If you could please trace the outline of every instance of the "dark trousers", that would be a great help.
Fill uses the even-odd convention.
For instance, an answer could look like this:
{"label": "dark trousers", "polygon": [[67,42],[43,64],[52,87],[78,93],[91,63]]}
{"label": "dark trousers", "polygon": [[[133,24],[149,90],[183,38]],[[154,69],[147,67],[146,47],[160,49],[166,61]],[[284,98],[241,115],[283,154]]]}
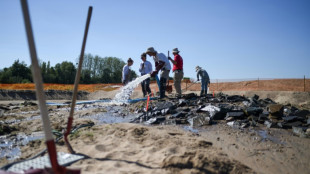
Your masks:
{"label": "dark trousers", "polygon": [[151,90],[149,84],[150,86],[150,78],[145,79],[147,80],[142,81],[141,85],[143,94],[143,96],[146,96],[147,94],[151,94]]}

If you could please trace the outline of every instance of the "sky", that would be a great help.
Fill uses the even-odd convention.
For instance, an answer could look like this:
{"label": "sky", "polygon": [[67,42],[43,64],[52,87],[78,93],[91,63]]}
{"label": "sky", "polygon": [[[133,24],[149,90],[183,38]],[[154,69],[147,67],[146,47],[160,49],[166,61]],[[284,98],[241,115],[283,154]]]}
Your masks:
{"label": "sky", "polygon": [[[211,79],[283,78],[310,78],[310,0],[151,0],[52,0],[28,0],[29,9],[38,57],[42,61],[50,61],[52,66],[65,61],[76,63],[81,51],[83,37],[86,21],[88,7],[93,5],[93,12],[89,29],[85,52],[102,57],[110,56],[119,58],[125,61],[130,57],[135,61],[132,67],[137,73],[141,60],[140,55],[150,47],[167,55],[168,49],[171,54],[172,48],[178,48],[183,59],[184,77],[196,78],[195,66],[199,65],[208,72]],[[30,66],[30,59],[20,1],[16,0],[0,0],[0,69],[11,66],[16,59]],[[146,57],[150,62],[154,65],[152,57]],[[172,71],[169,76],[173,76]]]}

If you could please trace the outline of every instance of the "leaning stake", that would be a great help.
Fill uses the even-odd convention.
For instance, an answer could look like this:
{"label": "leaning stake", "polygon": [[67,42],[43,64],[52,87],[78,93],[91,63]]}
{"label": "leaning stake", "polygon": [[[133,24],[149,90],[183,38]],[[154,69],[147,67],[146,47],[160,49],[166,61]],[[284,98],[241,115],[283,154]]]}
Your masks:
{"label": "leaning stake", "polygon": [[51,128],[46,105],[45,95],[43,89],[43,84],[42,80],[41,71],[38,63],[35,45],[32,30],[30,18],[27,1],[25,0],[21,0],[21,2],[23,14],[28,42],[30,53],[32,65],[32,75],[35,83],[36,91],[36,96],[39,102],[39,106],[41,114],[43,125],[45,136],[47,148],[51,164],[54,172],[57,173],[64,173],[66,169],[58,164],[57,157],[56,148],[52,134]]}
{"label": "leaning stake", "polygon": [[88,14],[86,24],[83,41],[81,51],[80,56],[77,73],[76,74],[74,88],[73,95],[72,99],[71,106],[70,114],[68,119],[67,128],[64,136],[64,140],[66,144],[68,149],[71,153],[75,153],[67,138],[70,133],[72,126],[74,110],[76,103],[77,96],[78,86],[80,79],[80,74],[81,72],[84,55],[85,48],[88,31],[91,17],[92,13],[92,6],[90,6],[88,10]]}

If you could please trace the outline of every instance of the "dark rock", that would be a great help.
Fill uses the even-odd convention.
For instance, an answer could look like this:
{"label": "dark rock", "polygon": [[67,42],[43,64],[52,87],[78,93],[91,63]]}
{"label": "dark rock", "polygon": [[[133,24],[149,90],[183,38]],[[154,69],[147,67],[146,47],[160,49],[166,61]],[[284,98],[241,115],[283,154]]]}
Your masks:
{"label": "dark rock", "polygon": [[242,96],[238,95],[231,95],[233,96],[229,96],[225,99],[227,99],[227,101],[232,102],[237,102],[248,101],[248,99]]}
{"label": "dark rock", "polygon": [[182,112],[180,112],[175,114],[174,114],[169,117],[169,119],[178,118],[180,118],[185,117],[186,113]]}
{"label": "dark rock", "polygon": [[307,136],[305,132],[302,127],[297,127],[293,126],[292,129],[293,133],[298,136],[304,138],[308,137]]}
{"label": "dark rock", "polygon": [[183,112],[190,112],[192,110],[189,108],[185,108],[187,109],[183,109]]}
{"label": "dark rock", "polygon": [[211,120],[210,117],[201,115],[197,115],[199,116],[196,116],[187,120],[190,123],[191,127],[198,127],[211,124]]}
{"label": "dark rock", "polygon": [[5,110],[3,111],[7,111],[11,109],[9,107],[0,105],[0,109]]}
{"label": "dark rock", "polygon": [[272,122],[267,120],[263,123],[269,128],[278,128],[277,123],[276,122]]}
{"label": "dark rock", "polygon": [[279,128],[286,129],[291,129],[292,127],[288,125],[287,126],[285,122],[278,122],[277,125]]}
{"label": "dark rock", "polygon": [[252,99],[257,100],[259,99],[259,96],[255,94],[254,95],[252,98]]}
{"label": "dark rock", "polygon": [[184,97],[186,100],[191,99],[196,99],[197,97],[198,96],[194,93],[190,93],[188,94],[184,94]]}
{"label": "dark rock", "polygon": [[172,120],[168,119],[170,120],[166,120],[161,124],[168,125],[176,125],[177,123],[175,119],[170,119]]}
{"label": "dark rock", "polygon": [[278,119],[282,117],[283,115],[284,106],[280,104],[270,104],[269,106],[268,104],[269,118],[272,119]]}
{"label": "dark rock", "polygon": [[230,122],[236,119],[233,117],[228,117],[224,119],[228,122]]}
{"label": "dark rock", "polygon": [[307,125],[310,125],[310,116],[307,121]]}
{"label": "dark rock", "polygon": [[176,124],[189,124],[188,120],[186,119],[176,119],[175,122],[176,120]]}
{"label": "dark rock", "polygon": [[146,124],[159,124],[164,121],[165,121],[165,117],[155,117],[151,118],[144,123]]}
{"label": "dark rock", "polygon": [[185,99],[180,99],[178,105],[176,106],[181,107],[188,105],[187,104],[187,103]]}
{"label": "dark rock", "polygon": [[288,128],[297,127],[302,125],[302,122],[298,121],[293,122],[283,123],[284,126]]}
{"label": "dark rock", "polygon": [[310,117],[310,111],[306,110],[301,110],[299,111],[298,111],[294,114],[297,116],[305,118],[309,115]]}
{"label": "dark rock", "polygon": [[249,107],[245,109],[246,113],[246,115],[255,115],[259,116],[259,114],[263,112],[263,109],[258,107]]}
{"label": "dark rock", "polygon": [[226,117],[243,117],[244,116],[244,112],[227,112]]}
{"label": "dark rock", "polygon": [[287,117],[282,117],[282,119],[286,122],[292,122],[296,120],[297,120],[298,117],[296,116],[285,116]]}

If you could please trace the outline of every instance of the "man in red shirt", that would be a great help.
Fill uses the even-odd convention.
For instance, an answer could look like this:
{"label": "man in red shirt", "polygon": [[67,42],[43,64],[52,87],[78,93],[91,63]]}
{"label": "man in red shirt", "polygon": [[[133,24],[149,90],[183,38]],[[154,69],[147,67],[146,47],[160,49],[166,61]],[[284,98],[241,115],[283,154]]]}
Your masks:
{"label": "man in red shirt", "polygon": [[176,91],[176,95],[177,97],[181,97],[182,95],[181,86],[181,82],[183,78],[184,75],[183,70],[183,60],[181,56],[179,54],[180,50],[179,52],[178,48],[174,48],[172,52],[174,56],[174,61],[171,57],[167,58],[173,63],[173,67],[172,71],[174,72],[174,86]]}

